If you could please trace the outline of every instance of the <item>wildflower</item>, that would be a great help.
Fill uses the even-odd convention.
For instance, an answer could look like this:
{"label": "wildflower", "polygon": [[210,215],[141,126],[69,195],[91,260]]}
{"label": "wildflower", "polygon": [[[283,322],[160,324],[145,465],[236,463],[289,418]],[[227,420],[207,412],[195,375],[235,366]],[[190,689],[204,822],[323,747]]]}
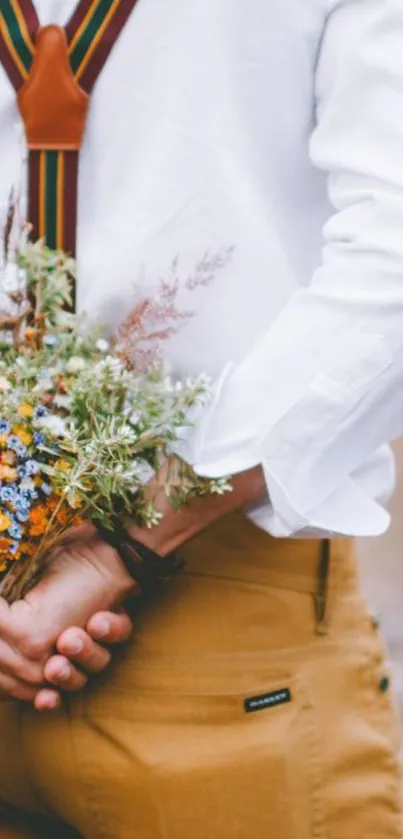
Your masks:
{"label": "wildflower", "polygon": [[30,512],[29,519],[32,524],[39,524],[43,519],[46,515],[46,508],[43,504],[39,504],[34,507]]}
{"label": "wildflower", "polygon": [[15,481],[18,476],[17,470],[11,467],[6,465],[0,464],[0,480],[9,481]]}
{"label": "wildflower", "polygon": [[86,361],[82,358],[78,356],[72,356],[69,360],[66,366],[66,370],[70,373],[77,373],[82,371],[86,369],[87,365]]}
{"label": "wildflower", "polygon": [[0,538],[0,554],[3,553],[8,552],[11,544],[9,539],[5,538]]}
{"label": "wildflower", "polygon": [[22,479],[28,478],[32,476],[37,474],[39,470],[39,464],[35,461],[31,459],[22,464],[18,468],[17,473],[19,478]]}
{"label": "wildflower", "polygon": [[27,510],[20,510],[15,513],[17,521],[23,523],[25,523],[29,518],[29,511]]}
{"label": "wildflower", "polygon": [[66,394],[56,394],[53,401],[54,406],[58,408],[62,408],[66,409],[70,408],[72,403],[72,397]]}
{"label": "wildflower", "polygon": [[20,546],[19,541],[15,540],[11,545],[9,549],[9,553],[16,558],[20,551]]}
{"label": "wildflower", "polygon": [[58,437],[68,437],[68,431],[66,425],[64,421],[61,417],[54,415],[49,415],[41,419],[40,423],[42,428],[46,430],[51,436]]}
{"label": "wildflower", "polygon": [[45,437],[43,433],[41,432],[35,431],[33,435],[33,441],[36,446],[41,446],[45,441]]}
{"label": "wildflower", "polygon": [[11,426],[10,422],[4,419],[0,419],[0,435],[5,435],[9,434],[11,430]]}
{"label": "wildflower", "polygon": [[34,410],[32,406],[28,403],[23,403],[18,407],[17,412],[22,418],[30,418],[34,415]]}
{"label": "wildflower", "polygon": [[41,419],[46,416],[48,412],[44,405],[38,405],[34,412],[34,419],[36,420]]}
{"label": "wildflower", "polygon": [[62,459],[59,459],[54,465],[56,470],[60,472],[64,472],[65,473],[70,471],[70,464],[66,461]]}
{"label": "wildflower", "polygon": [[1,453],[1,462],[9,466],[14,466],[14,465],[16,461],[16,456],[14,452],[10,452],[6,451]]}
{"label": "wildflower", "polygon": [[101,352],[106,352],[108,351],[110,347],[109,342],[104,339],[99,339],[96,343],[95,345],[97,349]]}
{"label": "wildflower", "polygon": [[43,493],[48,496],[51,494],[52,490],[51,486],[48,484],[44,482],[43,482],[40,487]]}
{"label": "wildflower", "polygon": [[10,522],[10,526],[8,528],[8,532],[12,539],[19,540],[22,538],[23,532],[21,526],[15,520],[11,520]]}
{"label": "wildflower", "polygon": [[11,435],[8,440],[8,448],[15,452],[20,458],[26,456],[27,451],[25,445],[22,443],[20,441],[16,435]]}
{"label": "wildflower", "polygon": [[19,429],[15,431],[15,434],[23,445],[28,446],[32,443],[32,435],[24,429]]}
{"label": "wildflower", "polygon": [[18,497],[18,493],[15,485],[10,485],[8,486],[4,486],[0,487],[0,500],[4,503],[14,503]]}
{"label": "wildflower", "polygon": [[11,384],[7,378],[1,376],[0,379],[0,392],[3,392],[7,390],[11,389]]}
{"label": "wildflower", "polygon": [[0,512],[0,532],[4,532],[8,530],[11,524],[11,518],[3,513]]}

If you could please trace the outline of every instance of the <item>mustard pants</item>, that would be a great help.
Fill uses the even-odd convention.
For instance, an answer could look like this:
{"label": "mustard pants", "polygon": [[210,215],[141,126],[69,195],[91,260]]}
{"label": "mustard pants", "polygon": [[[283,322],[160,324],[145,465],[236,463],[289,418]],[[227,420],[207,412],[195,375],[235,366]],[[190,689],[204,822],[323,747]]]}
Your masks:
{"label": "mustard pants", "polygon": [[398,766],[399,731],[381,641],[358,590],[353,546],[347,539],[332,542],[325,634],[317,632],[319,541],[272,539],[239,514],[219,523],[186,547],[186,573],[169,584],[153,602],[140,605],[135,635],[108,673],[55,714],[39,715],[26,706],[6,699],[0,703],[0,794],[3,804],[0,838],[5,839],[199,839],[403,839]]}

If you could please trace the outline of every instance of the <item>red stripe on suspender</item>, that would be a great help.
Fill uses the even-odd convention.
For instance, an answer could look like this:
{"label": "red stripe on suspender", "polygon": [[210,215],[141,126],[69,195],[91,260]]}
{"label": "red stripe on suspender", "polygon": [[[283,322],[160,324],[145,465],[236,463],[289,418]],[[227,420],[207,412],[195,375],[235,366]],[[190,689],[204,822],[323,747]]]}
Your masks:
{"label": "red stripe on suspender", "polygon": [[29,163],[28,170],[29,174],[28,181],[28,220],[31,226],[30,237],[31,241],[36,241],[39,237],[39,193],[40,171],[40,151],[33,151],[32,149],[29,153]]}
{"label": "red stripe on suspender", "polygon": [[78,172],[79,156],[77,151],[65,152],[64,158],[65,162],[64,210],[64,250],[68,253],[74,256],[76,252],[76,237],[77,215],[78,183]]}
{"label": "red stripe on suspender", "polygon": [[81,1],[75,11],[72,15],[65,27],[66,34],[69,45],[83,21],[86,16],[92,5],[92,0],[81,0]]}
{"label": "red stripe on suspender", "polygon": [[91,93],[94,86],[117,40],[136,4],[139,0],[122,0],[121,4],[113,16],[111,21],[80,79],[80,85],[87,93]]}
{"label": "red stripe on suspender", "polygon": [[28,29],[33,40],[35,43],[35,36],[38,29],[40,25],[39,19],[35,8],[31,0],[19,0],[19,6],[27,24]]}
{"label": "red stripe on suspender", "polygon": [[0,33],[0,62],[3,66],[11,83],[17,92],[21,88],[24,82],[24,79],[13,60],[10,54],[6,44]]}

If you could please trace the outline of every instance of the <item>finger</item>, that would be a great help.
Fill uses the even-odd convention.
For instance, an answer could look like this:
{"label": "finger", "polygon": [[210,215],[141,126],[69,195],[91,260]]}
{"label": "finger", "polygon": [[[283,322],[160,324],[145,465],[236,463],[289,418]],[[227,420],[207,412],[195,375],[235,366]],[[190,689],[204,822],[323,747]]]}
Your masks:
{"label": "finger", "polygon": [[0,639],[0,671],[6,675],[15,679],[18,681],[27,683],[33,686],[40,686],[43,682],[43,663],[40,661],[35,661],[24,656],[20,653],[16,649]]}
{"label": "finger", "polygon": [[87,632],[95,641],[99,641],[105,644],[118,644],[123,643],[129,639],[133,630],[133,623],[125,611],[117,613],[103,612],[96,613],[88,622],[86,628]]}
{"label": "finger", "polygon": [[111,655],[104,647],[97,643],[83,630],[72,627],[65,631],[58,640],[57,645],[58,652],[88,673],[98,673],[105,669],[110,661]]}
{"label": "finger", "polygon": [[5,694],[10,697],[23,701],[32,701],[37,693],[37,687],[27,684],[6,674],[0,673],[0,693]]}
{"label": "finger", "polygon": [[84,673],[80,672],[69,660],[59,654],[51,657],[45,665],[44,670],[44,676],[46,681],[58,687],[64,691],[73,692],[78,691],[84,687],[87,682],[87,678]]}
{"label": "finger", "polygon": [[35,708],[39,711],[48,711],[55,710],[59,708],[61,704],[61,697],[59,692],[50,688],[44,688],[37,692],[33,702]]}

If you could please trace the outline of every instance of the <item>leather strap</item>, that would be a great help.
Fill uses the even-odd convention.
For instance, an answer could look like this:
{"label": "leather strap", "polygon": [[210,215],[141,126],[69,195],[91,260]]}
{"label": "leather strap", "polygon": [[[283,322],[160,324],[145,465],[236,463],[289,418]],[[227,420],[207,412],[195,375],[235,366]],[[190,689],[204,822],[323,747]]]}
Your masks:
{"label": "leather strap", "polygon": [[118,521],[114,521],[112,530],[98,526],[98,531],[102,539],[109,544],[116,550],[129,573],[145,595],[153,594],[164,583],[168,581],[183,569],[184,563],[173,554],[162,557],[133,538]]}
{"label": "leather strap", "polygon": [[29,217],[32,239],[43,238],[49,247],[76,255],[77,193],[79,154],[83,141],[90,95],[111,51],[138,0],[81,0],[65,29],[57,26],[40,27],[35,9],[31,0],[0,0],[0,61],[17,92],[17,100],[24,123],[29,151]]}

